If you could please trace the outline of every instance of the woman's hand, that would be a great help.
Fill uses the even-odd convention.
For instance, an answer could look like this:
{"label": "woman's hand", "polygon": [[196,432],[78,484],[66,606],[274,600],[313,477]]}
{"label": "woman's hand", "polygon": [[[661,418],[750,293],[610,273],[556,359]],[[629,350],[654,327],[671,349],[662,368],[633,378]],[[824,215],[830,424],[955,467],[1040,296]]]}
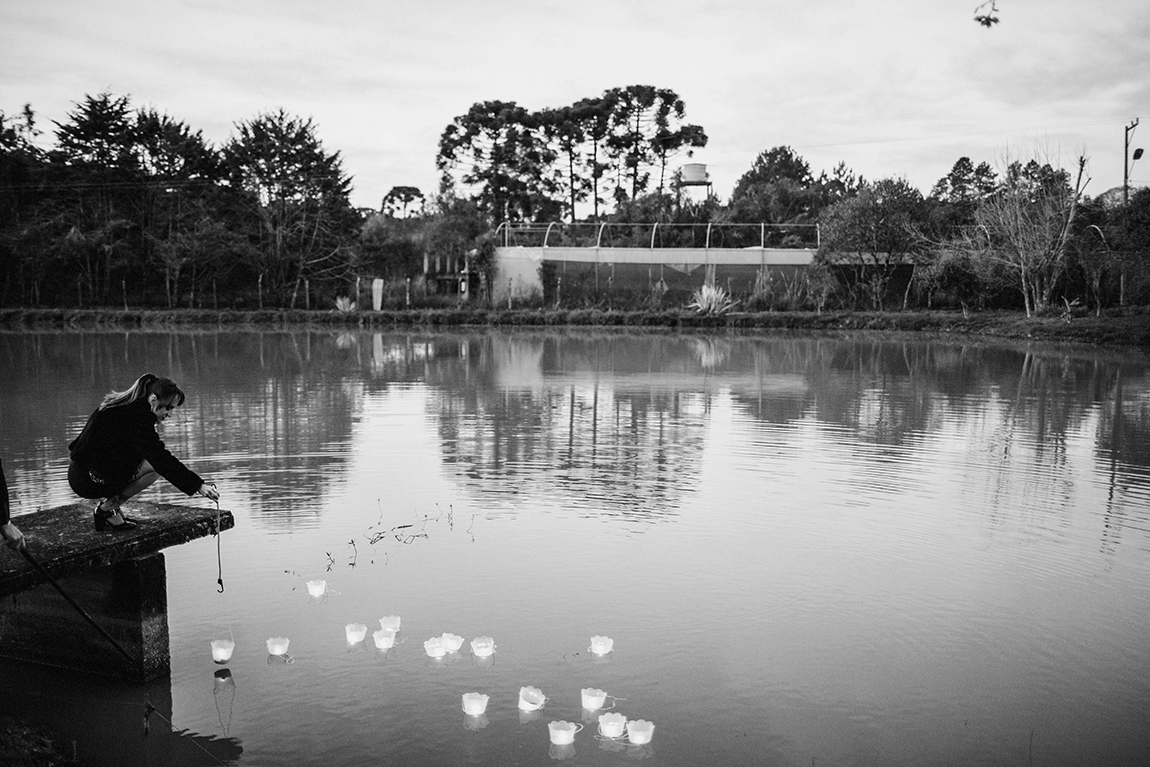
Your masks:
{"label": "woman's hand", "polygon": [[16,551],[21,551],[25,549],[25,538],[22,532],[12,523],[8,522],[0,527],[0,535],[4,540],[7,546]]}
{"label": "woman's hand", "polygon": [[211,484],[204,482],[196,493],[213,501],[219,501],[219,493],[214,484]]}

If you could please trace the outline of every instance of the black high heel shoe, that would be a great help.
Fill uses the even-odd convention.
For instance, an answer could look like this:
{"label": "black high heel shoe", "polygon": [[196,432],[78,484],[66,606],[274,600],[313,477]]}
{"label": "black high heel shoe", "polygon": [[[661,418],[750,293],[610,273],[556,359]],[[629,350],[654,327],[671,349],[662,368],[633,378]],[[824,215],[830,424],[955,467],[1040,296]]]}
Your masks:
{"label": "black high heel shoe", "polygon": [[110,519],[117,514],[120,510],[102,510],[98,503],[94,511],[94,524],[97,532],[102,532],[106,530],[117,531],[124,531],[133,529],[138,527],[138,523],[121,514],[123,521],[117,524],[110,523]]}

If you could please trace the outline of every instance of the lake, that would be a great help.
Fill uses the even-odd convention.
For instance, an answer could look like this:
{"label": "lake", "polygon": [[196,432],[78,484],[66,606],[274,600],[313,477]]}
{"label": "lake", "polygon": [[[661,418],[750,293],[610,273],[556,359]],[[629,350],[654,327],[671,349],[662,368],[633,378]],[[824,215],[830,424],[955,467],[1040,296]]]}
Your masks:
{"label": "lake", "polygon": [[[136,686],[0,660],[5,692],[0,710],[45,726],[89,765],[137,765],[617,765],[641,759],[652,765],[1138,765],[1150,763],[1150,372],[1144,356],[1077,348],[899,336],[516,330],[343,332],[328,329],[0,332],[0,447],[16,515],[74,501],[66,481],[67,445],[103,396],[149,371],[176,379],[189,399],[162,428],[168,447],[218,488],[236,528],[167,551],[171,677]],[[603,689],[608,711],[655,724],[649,744],[599,734],[598,711],[583,709],[581,689]],[[464,638],[461,650],[433,659],[424,642],[447,632]],[[571,745],[552,745],[547,724],[559,719],[583,725]],[[402,618],[394,648],[378,649],[372,635],[391,614]],[[204,506],[161,481],[143,498]],[[491,696],[482,716],[464,714],[460,696],[471,691]],[[547,696],[540,711],[519,708],[520,688],[531,686]],[[213,663],[210,642],[225,637],[236,643],[227,665]],[[474,655],[469,642],[483,635],[495,639],[493,656]],[[287,656],[268,655],[269,637],[290,639]],[[611,652],[591,653],[592,636],[613,639]],[[366,625],[365,641],[349,642],[346,624]],[[306,582],[321,579],[327,591],[311,597]]]}

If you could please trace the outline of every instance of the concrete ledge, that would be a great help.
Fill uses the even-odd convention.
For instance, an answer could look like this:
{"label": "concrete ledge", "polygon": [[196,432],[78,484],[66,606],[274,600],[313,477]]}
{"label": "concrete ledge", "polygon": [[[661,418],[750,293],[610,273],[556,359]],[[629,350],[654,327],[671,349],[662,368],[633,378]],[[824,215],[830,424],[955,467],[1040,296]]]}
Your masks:
{"label": "concrete ledge", "polygon": [[[217,525],[217,510],[147,502],[128,502],[123,510],[140,524],[135,530],[123,532],[96,532],[93,523],[94,501],[86,501],[18,516],[13,520],[26,536],[29,554],[52,576],[58,578],[82,574],[127,560],[155,553],[163,549],[213,534]],[[44,578],[19,554],[5,548],[0,550],[0,597],[18,593],[45,582]],[[232,512],[220,510],[218,520],[220,531],[235,527]]]}

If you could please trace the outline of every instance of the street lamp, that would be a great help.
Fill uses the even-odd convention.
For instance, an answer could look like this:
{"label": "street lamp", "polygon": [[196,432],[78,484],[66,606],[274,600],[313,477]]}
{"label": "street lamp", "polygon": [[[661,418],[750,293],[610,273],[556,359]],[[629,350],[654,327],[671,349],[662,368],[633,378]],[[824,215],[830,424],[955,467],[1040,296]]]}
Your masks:
{"label": "street lamp", "polygon": [[1133,165],[1133,161],[1140,159],[1143,153],[1143,148],[1135,148],[1132,161],[1130,157],[1130,141],[1132,133],[1139,123],[1139,118],[1135,118],[1130,125],[1126,126],[1124,138],[1124,180],[1123,185],[1124,205],[1128,204],[1129,198],[1129,182],[1130,170]]}

